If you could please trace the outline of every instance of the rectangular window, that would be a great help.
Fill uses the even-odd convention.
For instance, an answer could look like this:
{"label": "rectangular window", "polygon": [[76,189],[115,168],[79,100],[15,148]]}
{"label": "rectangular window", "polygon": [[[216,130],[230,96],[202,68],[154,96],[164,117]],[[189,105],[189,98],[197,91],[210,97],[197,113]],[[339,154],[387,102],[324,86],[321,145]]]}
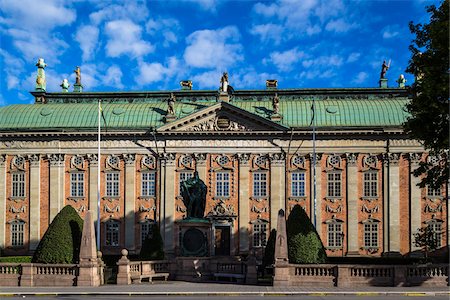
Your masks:
{"label": "rectangular window", "polygon": [[151,234],[152,230],[152,225],[154,225],[150,222],[143,222],[145,223],[141,223],[141,242],[143,243],[145,239],[146,239],[149,234]]}
{"label": "rectangular window", "polygon": [[365,223],[364,226],[364,247],[373,248],[377,248],[378,246],[378,223]]}
{"label": "rectangular window", "polygon": [[294,197],[305,197],[306,193],[305,192],[305,173],[303,172],[296,172],[291,174],[291,196]]}
{"label": "rectangular window", "polygon": [[180,172],[179,175],[179,184],[180,182],[179,191],[180,196],[181,194],[181,188],[183,181],[184,181],[188,179],[193,177],[193,172]]}
{"label": "rectangular window", "polygon": [[14,172],[16,173],[12,173],[12,197],[25,197],[25,172]]}
{"label": "rectangular window", "polygon": [[433,222],[428,225],[432,233],[432,239],[435,243],[436,248],[440,248],[441,247],[442,235],[442,223],[438,222]]}
{"label": "rectangular window", "polygon": [[119,195],[120,173],[116,172],[108,172],[110,173],[106,173],[106,196],[109,197],[119,197]]}
{"label": "rectangular window", "polygon": [[332,173],[328,173],[327,176],[328,181],[327,182],[328,186],[327,192],[328,190],[328,196],[331,197],[341,197],[341,173],[334,172]]}
{"label": "rectangular window", "polygon": [[119,222],[115,221],[109,221],[105,223],[106,229],[106,246],[118,246],[119,244]]}
{"label": "rectangular window", "polygon": [[377,197],[378,195],[377,191],[378,189],[378,173],[376,172],[365,172],[364,175],[364,197]]}
{"label": "rectangular window", "polygon": [[84,197],[84,173],[71,173],[70,175],[71,197]]}
{"label": "rectangular window", "polygon": [[430,197],[440,197],[441,195],[441,188],[437,188],[435,189],[428,187],[427,188],[427,196]]}
{"label": "rectangular window", "polygon": [[142,180],[142,187],[141,196],[144,197],[151,197],[155,196],[155,182],[156,174],[153,172],[143,172],[141,176]]}
{"label": "rectangular window", "polygon": [[335,222],[333,223],[329,223],[327,227],[328,227],[328,247],[342,247],[342,239],[343,235],[342,230],[342,224],[340,223]]}
{"label": "rectangular window", "polygon": [[253,173],[253,196],[256,197],[266,197],[267,195],[267,173],[257,172],[258,173]]}
{"label": "rectangular window", "polygon": [[263,223],[256,223],[258,224],[253,224],[253,247],[262,247],[266,245],[267,238],[267,234],[266,232],[267,228],[267,224]]}
{"label": "rectangular window", "polygon": [[228,172],[217,172],[216,175],[216,196],[219,197],[229,197],[230,195],[230,173]]}
{"label": "rectangular window", "polygon": [[19,247],[24,245],[24,222],[16,222],[16,221],[11,223],[11,245],[14,247]]}

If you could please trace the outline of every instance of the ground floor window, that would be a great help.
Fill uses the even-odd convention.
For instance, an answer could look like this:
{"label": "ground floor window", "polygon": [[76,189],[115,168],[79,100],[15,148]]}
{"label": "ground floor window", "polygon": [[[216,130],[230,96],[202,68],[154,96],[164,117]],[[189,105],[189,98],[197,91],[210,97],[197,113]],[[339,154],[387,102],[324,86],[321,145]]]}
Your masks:
{"label": "ground floor window", "polygon": [[342,227],[342,223],[340,222],[334,222],[327,224],[328,234],[327,239],[328,237],[328,247],[338,248],[342,247],[343,234]]}
{"label": "ground floor window", "polygon": [[24,232],[25,222],[21,221],[14,221],[10,224],[11,228],[11,245],[14,247],[19,247],[24,245]]}
{"label": "ground floor window", "polygon": [[105,242],[106,246],[119,246],[119,242],[120,224],[118,221],[112,220],[110,220],[105,223],[106,238]]}
{"label": "ground floor window", "polygon": [[263,247],[266,245],[267,239],[267,223],[265,223],[259,222],[261,223],[257,223],[253,224],[253,247]]}
{"label": "ground floor window", "polygon": [[442,222],[434,221],[433,221],[428,224],[428,229],[430,230],[432,242],[436,249],[441,247],[442,235]]}
{"label": "ground floor window", "polygon": [[149,221],[141,223],[141,242],[143,243],[146,238],[149,237],[151,238],[152,230],[153,223]]}
{"label": "ground floor window", "polygon": [[369,223],[364,223],[364,247],[369,248],[377,248],[378,246],[378,223],[376,222],[367,222]]}

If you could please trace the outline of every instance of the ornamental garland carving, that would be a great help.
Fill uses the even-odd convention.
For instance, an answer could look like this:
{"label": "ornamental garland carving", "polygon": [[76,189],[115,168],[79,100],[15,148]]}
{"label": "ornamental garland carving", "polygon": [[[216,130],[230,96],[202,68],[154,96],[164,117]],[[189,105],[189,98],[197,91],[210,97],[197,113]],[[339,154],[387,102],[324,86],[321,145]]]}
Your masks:
{"label": "ornamental garland carving", "polygon": [[226,205],[223,201],[218,202],[215,207],[209,212],[207,216],[228,217],[234,217],[235,215],[235,211],[233,205],[231,204]]}
{"label": "ornamental garland carving", "polygon": [[442,203],[441,203],[437,205],[438,206],[432,207],[428,202],[424,208],[424,212],[427,213],[434,213],[441,212],[443,211],[443,207]]}
{"label": "ornamental garland carving", "polygon": [[333,213],[341,213],[343,209],[342,205],[340,204],[335,208],[334,208],[327,204],[325,210],[326,212]]}
{"label": "ornamental garland carving", "polygon": [[26,211],[26,206],[22,206],[18,208],[15,207],[11,205],[9,207],[9,212],[14,213],[25,213]]}
{"label": "ornamental garland carving", "polygon": [[142,205],[139,207],[139,211],[141,212],[145,212],[156,211],[156,206],[152,205],[154,206],[150,206],[146,208],[144,205]]}
{"label": "ornamental garland carving", "polygon": [[120,212],[120,205],[117,205],[111,208],[106,204],[104,204],[104,211],[108,213]]}
{"label": "ornamental garland carving", "polygon": [[11,169],[22,170],[22,171],[25,170],[25,158],[23,156],[19,155],[15,156],[14,157],[11,161]]}
{"label": "ornamental garland carving", "polygon": [[373,213],[377,213],[379,210],[379,206],[377,205],[373,206],[375,207],[370,208],[365,204],[363,204],[361,208],[361,211],[367,213],[371,214]]}
{"label": "ornamental garland carving", "polygon": [[377,168],[377,164],[378,160],[377,156],[373,155],[366,155],[363,160],[363,164],[365,168],[375,169]]}
{"label": "ornamental garland carving", "polygon": [[77,210],[78,213],[84,212],[86,209],[85,205],[81,205]]}
{"label": "ornamental garland carving", "polygon": [[120,170],[120,158],[116,155],[109,155],[106,159],[105,164],[106,162],[106,167],[107,169],[111,169]]}
{"label": "ornamental garland carving", "polygon": [[71,158],[71,168],[74,169],[82,170],[83,169],[84,161],[84,157],[80,155],[76,155]]}

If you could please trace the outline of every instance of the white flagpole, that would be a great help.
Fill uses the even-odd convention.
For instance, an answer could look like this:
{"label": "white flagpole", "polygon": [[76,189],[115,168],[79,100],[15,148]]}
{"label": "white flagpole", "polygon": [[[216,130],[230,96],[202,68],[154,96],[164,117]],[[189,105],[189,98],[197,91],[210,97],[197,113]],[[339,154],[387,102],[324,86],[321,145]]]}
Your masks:
{"label": "white flagpole", "polygon": [[317,228],[316,213],[316,163],[316,137],[315,118],[316,118],[315,113],[315,101],[313,97],[313,118],[312,122],[313,128],[313,174],[313,209],[314,223],[314,227]]}
{"label": "white flagpole", "polygon": [[101,163],[101,153],[100,149],[101,135],[101,101],[99,98],[98,105],[98,163],[97,182],[98,180],[97,189],[97,242],[97,251],[100,251],[100,199],[100,177],[101,171],[100,173]]}

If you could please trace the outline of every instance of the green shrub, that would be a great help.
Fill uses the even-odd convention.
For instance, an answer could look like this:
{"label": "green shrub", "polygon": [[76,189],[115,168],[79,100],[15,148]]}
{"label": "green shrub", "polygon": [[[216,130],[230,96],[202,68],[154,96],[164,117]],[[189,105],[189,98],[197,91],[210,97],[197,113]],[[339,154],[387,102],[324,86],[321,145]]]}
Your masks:
{"label": "green shrub", "polygon": [[7,256],[3,257],[0,257],[0,263],[30,263],[32,259],[31,256]]}
{"label": "green shrub", "polygon": [[292,210],[288,218],[287,222],[288,254],[290,263],[303,264],[325,263],[327,260],[326,252],[318,234],[306,213],[298,204]]}
{"label": "green shrub", "polygon": [[263,268],[273,265],[275,261],[275,256],[274,258],[275,253],[275,249],[276,233],[277,233],[275,229],[272,229],[269,236],[265,249],[262,264]]}
{"label": "green shrub", "polygon": [[67,205],[57,214],[44,235],[37,248],[33,258],[33,262],[40,263],[68,263],[70,264],[79,262],[79,255],[83,225],[83,221],[73,207]]}
{"label": "green shrub", "polygon": [[140,260],[159,260],[164,259],[163,242],[158,225],[154,224],[152,227],[151,233],[147,236],[143,243],[140,254]]}

